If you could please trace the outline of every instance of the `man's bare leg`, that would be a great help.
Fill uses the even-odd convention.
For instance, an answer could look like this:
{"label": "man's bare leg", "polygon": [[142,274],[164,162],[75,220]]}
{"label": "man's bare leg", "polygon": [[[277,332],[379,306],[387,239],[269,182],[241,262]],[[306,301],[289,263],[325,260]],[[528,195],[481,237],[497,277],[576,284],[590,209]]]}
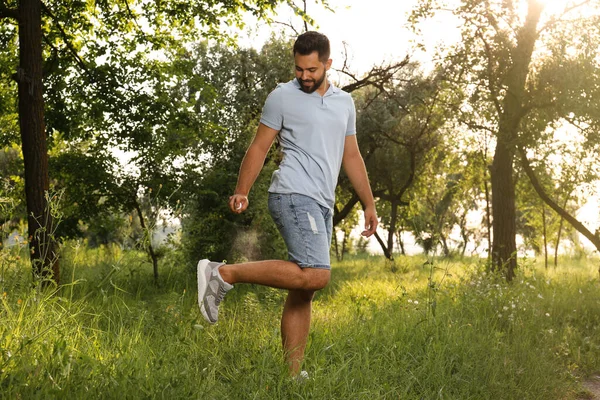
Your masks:
{"label": "man's bare leg", "polygon": [[311,268],[301,268],[293,262],[274,260],[237,264],[225,265],[220,267],[219,271],[223,279],[229,284],[242,283],[251,283],[289,290],[283,312],[281,323],[281,333],[284,353],[289,366],[291,375],[295,376],[299,373],[304,354],[311,321],[312,299],[316,290],[324,288],[330,280],[330,270]]}
{"label": "man's bare leg", "polygon": [[291,375],[296,376],[300,371],[309,332],[311,320],[311,308],[314,291],[294,290],[290,290],[287,297],[283,312],[281,323],[281,328],[282,342],[286,360],[289,366]]}
{"label": "man's bare leg", "polygon": [[287,261],[277,260],[269,260],[267,261],[261,261],[236,264],[225,264],[219,268],[219,272],[224,281],[230,284],[243,283],[253,283],[276,288],[292,290],[304,290],[313,291],[321,289],[325,287],[329,281],[330,277],[330,271],[325,269],[311,268],[301,268],[295,263]]}

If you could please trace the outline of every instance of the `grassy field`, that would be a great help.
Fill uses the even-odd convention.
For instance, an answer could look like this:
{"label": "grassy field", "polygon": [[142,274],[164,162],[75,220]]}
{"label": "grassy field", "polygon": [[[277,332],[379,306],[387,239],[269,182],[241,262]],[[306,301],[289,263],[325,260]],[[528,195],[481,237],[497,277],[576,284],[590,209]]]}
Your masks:
{"label": "grassy field", "polygon": [[197,306],[194,269],[174,253],[162,259],[160,285],[153,284],[150,266],[142,254],[122,251],[115,247],[89,250],[68,243],[62,262],[63,287],[43,292],[31,287],[29,267],[21,254],[0,252],[0,397],[8,399],[113,399],[161,398],[168,399],[572,399],[587,398],[580,381],[588,375],[600,371],[600,297],[597,261],[563,260],[558,268],[545,271],[533,261],[524,261],[515,281],[510,285],[486,273],[478,260],[447,261],[420,257],[399,257],[393,266],[380,257],[356,257],[334,265],[331,284],[316,297],[305,367],[312,377],[302,384],[287,378],[280,348],[279,323],[284,297],[283,291],[249,285],[239,285],[225,299],[217,326],[206,325]]}

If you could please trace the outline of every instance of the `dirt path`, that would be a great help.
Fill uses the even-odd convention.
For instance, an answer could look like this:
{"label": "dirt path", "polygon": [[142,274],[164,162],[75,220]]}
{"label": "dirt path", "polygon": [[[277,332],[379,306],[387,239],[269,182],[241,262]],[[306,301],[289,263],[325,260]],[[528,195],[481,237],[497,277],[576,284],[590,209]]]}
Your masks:
{"label": "dirt path", "polygon": [[596,400],[600,400],[600,375],[596,375],[587,379],[583,382],[583,386],[591,395],[591,397],[580,397],[580,399]]}

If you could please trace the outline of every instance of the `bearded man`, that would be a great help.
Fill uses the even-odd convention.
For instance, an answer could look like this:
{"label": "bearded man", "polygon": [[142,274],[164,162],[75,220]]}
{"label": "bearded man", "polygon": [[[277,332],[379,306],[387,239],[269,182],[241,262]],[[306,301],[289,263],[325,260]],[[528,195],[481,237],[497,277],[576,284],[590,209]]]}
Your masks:
{"label": "bearded man", "polygon": [[350,95],[328,82],[327,73],[331,66],[329,39],[321,33],[310,31],[298,36],[293,48],[296,79],[279,85],[269,94],[265,103],[257,132],[243,159],[236,188],[229,200],[231,212],[242,213],[249,207],[248,194],[262,168],[266,156],[274,140],[278,135],[283,157],[279,169],[273,173],[269,193],[268,208],[287,246],[288,260],[271,260],[234,264],[224,264],[202,259],[198,264],[198,293],[201,312],[207,321],[214,324],[218,318],[218,307],[227,292],[237,283],[252,283],[288,290],[281,322],[281,332],[284,351],[292,376],[305,375],[301,368],[311,321],[311,306],[315,292],[325,287],[330,279],[330,250],[333,226],[332,221],[338,175],[342,166],[364,206],[365,229],[361,234],[369,238],[375,231],[378,224],[375,205],[364,162],[359,150],[356,138],[356,115],[354,103]]}

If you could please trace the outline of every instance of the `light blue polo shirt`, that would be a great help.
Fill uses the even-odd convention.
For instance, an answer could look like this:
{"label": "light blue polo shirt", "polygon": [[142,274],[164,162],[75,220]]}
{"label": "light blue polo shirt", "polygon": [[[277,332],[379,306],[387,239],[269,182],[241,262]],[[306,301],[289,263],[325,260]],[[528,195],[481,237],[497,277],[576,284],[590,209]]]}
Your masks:
{"label": "light blue polo shirt", "polygon": [[290,82],[279,84],[269,95],[264,105],[260,122],[269,127],[278,130],[283,158],[278,170],[273,173],[269,192],[285,194],[296,193],[308,196],[325,206],[333,209],[335,198],[335,190],[341,166],[346,136],[356,134],[356,114],[353,99],[349,94],[331,84],[323,97],[316,92],[309,94],[302,91],[299,82],[295,79]]}

